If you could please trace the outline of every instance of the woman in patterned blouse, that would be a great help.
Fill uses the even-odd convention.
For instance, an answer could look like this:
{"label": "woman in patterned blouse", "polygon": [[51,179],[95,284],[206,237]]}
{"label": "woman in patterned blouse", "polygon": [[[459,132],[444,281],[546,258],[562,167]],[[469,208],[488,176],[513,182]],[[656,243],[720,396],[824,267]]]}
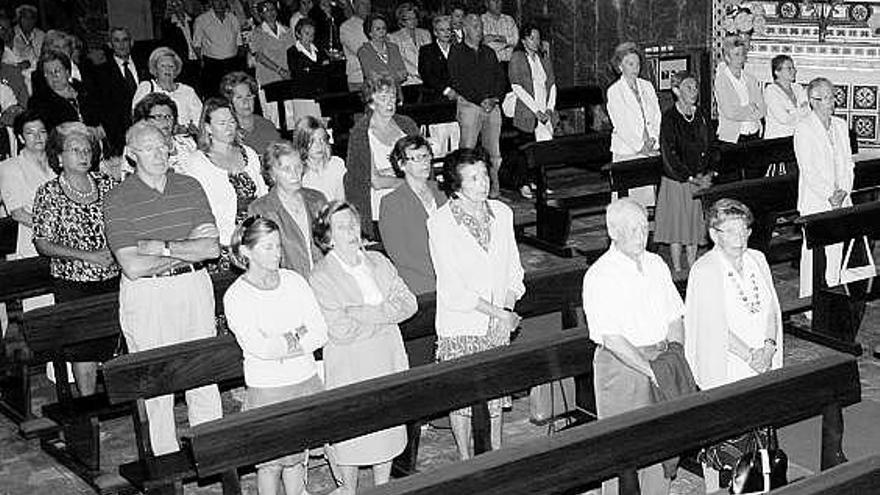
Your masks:
{"label": "woman in patterned blouse", "polygon": [[[36,193],[33,212],[34,220],[34,242],[39,253],[50,258],[51,275],[54,281],[55,302],[59,303],[112,291],[118,288],[119,269],[108,247],[104,233],[103,205],[106,195],[116,184],[115,180],[95,170],[93,158],[99,150],[97,141],[78,123],[66,123],[60,125],[50,133],[46,149],[49,165],[60,175],[39,188]],[[81,396],[94,394],[97,364],[93,362],[73,363],[74,376]]]}
{"label": "woman in patterned blouse", "polygon": [[[500,201],[488,199],[490,187],[488,155],[481,149],[462,148],[447,156],[444,166],[444,183],[451,198],[427,219],[429,248],[436,276],[436,331],[438,337],[436,355],[438,361],[446,361],[506,345],[510,342],[510,335],[518,326],[520,319],[513,306],[524,295],[523,270],[514,234],[512,210]],[[470,407],[452,411],[449,418],[461,460],[469,459],[472,436],[470,422]],[[492,449],[501,448],[502,428],[502,404],[508,400],[494,399],[489,404]]]}
{"label": "woman in patterned blouse", "polygon": [[254,150],[241,142],[241,127],[231,102],[225,98],[210,98],[205,103],[199,127],[198,151],[190,154],[181,164],[184,173],[193,177],[199,182],[206,194],[219,231],[219,240],[221,247],[221,256],[219,264],[208,269],[213,272],[230,270],[229,251],[230,240],[235,227],[248,217],[248,207],[253,200],[266,194],[268,189],[261,175],[260,158]]}

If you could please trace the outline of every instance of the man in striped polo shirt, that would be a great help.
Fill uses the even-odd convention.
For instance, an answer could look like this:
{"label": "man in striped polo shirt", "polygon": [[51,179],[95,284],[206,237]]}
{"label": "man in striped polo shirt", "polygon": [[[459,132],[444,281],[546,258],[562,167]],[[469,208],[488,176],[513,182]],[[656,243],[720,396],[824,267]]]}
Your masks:
{"label": "man in striped polo shirt", "polygon": [[[213,286],[202,262],[219,257],[218,231],[204,191],[196,180],[169,170],[169,146],[161,131],[149,123],[141,122],[131,127],[126,136],[126,146],[135,162],[135,172],[108,194],[105,204],[105,231],[108,243],[124,272],[120,285],[120,324],[130,351],[137,352],[215,335]],[[173,412],[173,395],[146,400],[146,410],[150,423],[150,438],[154,454],[158,455],[179,450]],[[219,392],[216,384],[187,391],[186,395],[190,425],[219,418],[222,414]]]}

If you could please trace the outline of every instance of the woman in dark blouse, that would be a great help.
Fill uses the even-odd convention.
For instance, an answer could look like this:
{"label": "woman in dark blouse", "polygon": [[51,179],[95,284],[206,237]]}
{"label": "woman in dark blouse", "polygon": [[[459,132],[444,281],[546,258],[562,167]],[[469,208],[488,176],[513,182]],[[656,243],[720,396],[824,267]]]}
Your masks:
{"label": "woman in dark blouse", "polygon": [[705,240],[705,227],[700,200],[693,198],[694,193],[711,185],[713,173],[709,169],[709,152],[710,132],[706,117],[697,105],[699,94],[697,78],[689,72],[682,71],[672,76],[672,89],[676,99],[676,104],[662,115],[660,134],[660,145],[664,171],[657,201],[655,242],[670,243],[672,263],[677,276],[682,270],[681,257],[681,246],[686,245],[688,268],[696,261],[697,246]]}
{"label": "woman in dark blouse", "polygon": [[71,80],[71,60],[67,55],[59,51],[47,50],[41,56],[38,70],[45,76],[46,88],[37,90],[29,102],[29,107],[38,113],[46,126],[50,130],[61,123],[74,121],[83,123],[90,127],[94,127],[97,135],[103,137],[104,133],[100,125],[96,104],[92,95],[87,94],[80,82],[76,80]]}
{"label": "woman in dark blouse", "polygon": [[315,34],[314,22],[307,17],[299,20],[295,27],[296,43],[287,50],[287,61],[291,79],[297,82],[296,96],[303,98],[313,98],[325,93],[327,85],[327,67],[329,60],[326,53],[316,46],[314,42]]}
{"label": "woman in dark blouse", "polygon": [[[46,151],[49,164],[59,175],[39,188],[36,193],[33,212],[34,221],[33,228],[35,246],[40,254],[51,258],[50,271],[53,278],[55,299],[58,303],[112,291],[118,288],[119,269],[108,247],[104,233],[103,206],[106,195],[116,184],[115,180],[102,173],[93,171],[92,157],[98,148],[96,143],[79,123],[64,123],[50,133]],[[97,364],[93,362],[73,363],[73,371],[79,391],[84,396],[94,394]]]}

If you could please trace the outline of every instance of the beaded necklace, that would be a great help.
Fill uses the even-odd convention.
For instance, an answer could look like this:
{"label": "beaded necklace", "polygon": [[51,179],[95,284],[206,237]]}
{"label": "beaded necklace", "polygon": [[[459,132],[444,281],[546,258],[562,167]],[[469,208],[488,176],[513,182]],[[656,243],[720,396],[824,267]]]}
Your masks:
{"label": "beaded necklace", "polygon": [[758,314],[761,310],[761,304],[758,284],[755,272],[753,272],[749,275],[748,280],[750,287],[744,288],[740,283],[733,270],[729,270],[727,274],[736,287],[737,293],[737,299],[743,304],[750,314]]}
{"label": "beaded necklace", "polygon": [[81,203],[90,201],[94,196],[97,191],[95,182],[89,176],[89,189],[86,191],[82,191],[76,188],[71,184],[63,173],[59,175],[59,181],[60,183],[74,199]]}

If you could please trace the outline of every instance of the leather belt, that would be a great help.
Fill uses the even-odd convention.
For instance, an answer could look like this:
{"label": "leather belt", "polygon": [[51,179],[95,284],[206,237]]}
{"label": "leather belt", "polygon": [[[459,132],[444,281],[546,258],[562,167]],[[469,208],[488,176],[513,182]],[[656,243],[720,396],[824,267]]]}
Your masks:
{"label": "leather belt", "polygon": [[200,262],[190,264],[174,268],[170,270],[156,274],[150,276],[150,278],[169,277],[187,273],[195,272],[204,268],[207,266],[206,263]]}

